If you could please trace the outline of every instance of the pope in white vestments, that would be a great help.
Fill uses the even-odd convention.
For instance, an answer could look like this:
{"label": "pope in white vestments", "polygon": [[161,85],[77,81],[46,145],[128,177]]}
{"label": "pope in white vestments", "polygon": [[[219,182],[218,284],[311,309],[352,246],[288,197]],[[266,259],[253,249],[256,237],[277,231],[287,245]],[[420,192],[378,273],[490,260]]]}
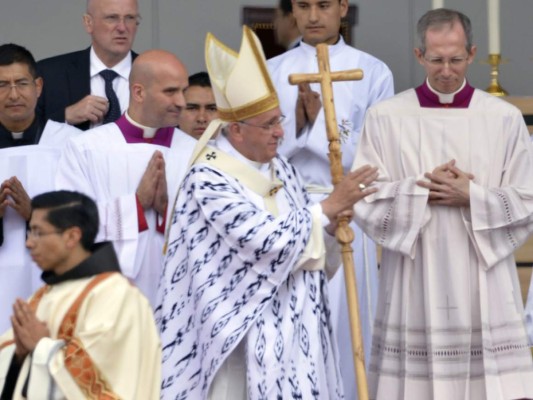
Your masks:
{"label": "pope in white vestments", "polygon": [[[339,267],[340,255],[334,237],[324,233],[324,227],[350,204],[344,204],[330,215],[329,205],[343,187],[347,191],[339,197],[351,204],[367,194],[357,189],[360,182],[374,180],[377,172],[369,166],[346,179],[320,204],[312,204],[296,169],[283,157],[276,155],[279,141],[283,136],[279,103],[268,74],[259,41],[249,28],[245,28],[239,56],[209,35],[206,44],[206,61],[221,120],[214,120],[203,135],[193,156],[194,163],[184,180],[174,207],[156,312],[163,344],[162,395],[164,399],[186,398],[220,400],[269,399],[344,399],[343,387],[338,364],[338,351],[330,319],[327,280]],[[222,128],[222,133],[209,145],[204,147],[205,141]]]}
{"label": "pope in white vestments", "polygon": [[[307,399],[315,392],[318,399],[341,399],[343,393],[337,362],[338,357],[327,305],[326,275],[323,271],[324,248],[320,207],[312,207],[294,168],[281,158],[266,164],[259,164],[248,161],[235,150],[224,137],[219,137],[214,148],[208,148],[203,159],[225,157],[223,164],[241,170],[242,176],[236,176],[200,160],[187,175],[175,209],[161,286],[162,298],[156,313],[160,321],[163,346],[163,398],[172,398],[181,391],[192,398],[204,399],[217,371],[223,366],[228,382],[224,384],[242,396],[225,395],[215,389],[211,399],[289,398],[298,394]],[[248,185],[246,175],[255,183],[265,182],[267,191],[274,188],[277,192],[271,200],[275,202],[276,214],[266,208],[263,194]],[[339,256],[333,258],[331,274],[335,272]],[[333,236],[329,243],[338,253]],[[172,384],[179,382],[178,391]]]}
{"label": "pope in white vestments", "polygon": [[[268,60],[268,67],[280,99],[280,107],[286,118],[283,125],[285,137],[279,151],[294,165],[302,176],[313,202],[321,201],[332,188],[327,136],[323,107],[319,112],[314,124],[305,126],[302,133],[297,138],[295,116],[295,107],[298,96],[298,87],[288,83],[288,75],[295,73],[318,73],[315,47],[305,43],[305,39],[296,48],[272,59]],[[338,42],[329,46],[330,71],[337,71],[361,68],[365,77],[362,81],[333,82],[333,91],[338,128],[341,139],[342,163],[345,174],[350,169],[354,159],[365,114],[368,107],[394,94],[393,78],[389,68],[382,62],[373,56],[347,45],[340,36]],[[359,298],[359,305],[366,360],[370,355],[373,320],[375,313],[378,284],[376,252],[375,244],[366,236],[356,224],[352,222],[351,226],[355,233],[353,247]],[[350,333],[343,272],[341,268],[330,282],[330,304],[334,326],[340,345],[347,346],[350,342]],[[356,395],[355,376],[351,351],[342,351],[341,356],[341,368],[347,395]],[[320,93],[320,83],[310,84],[313,91]]]}

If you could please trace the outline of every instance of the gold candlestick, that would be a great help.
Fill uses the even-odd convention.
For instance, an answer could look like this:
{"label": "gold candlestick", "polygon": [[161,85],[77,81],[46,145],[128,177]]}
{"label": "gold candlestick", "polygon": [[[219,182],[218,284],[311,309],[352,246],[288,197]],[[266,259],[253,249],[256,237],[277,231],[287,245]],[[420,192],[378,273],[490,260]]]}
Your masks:
{"label": "gold candlestick", "polygon": [[485,90],[489,93],[495,96],[507,96],[508,92],[501,87],[498,80],[499,70],[499,66],[502,61],[500,54],[489,54],[488,62],[491,67],[491,75],[490,73],[491,78],[489,87]]}

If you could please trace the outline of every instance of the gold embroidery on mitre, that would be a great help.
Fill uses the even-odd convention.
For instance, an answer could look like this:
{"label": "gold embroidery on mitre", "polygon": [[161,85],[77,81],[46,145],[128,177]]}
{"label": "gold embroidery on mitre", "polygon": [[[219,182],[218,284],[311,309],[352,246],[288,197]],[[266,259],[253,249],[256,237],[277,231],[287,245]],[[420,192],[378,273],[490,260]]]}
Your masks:
{"label": "gold embroidery on mitre", "polygon": [[217,108],[219,118],[227,122],[241,121],[272,109],[279,106],[279,101],[277,95],[274,93],[270,93],[265,97],[250,103],[244,106],[231,109],[225,109]]}
{"label": "gold embroidery on mitre", "polygon": [[[264,55],[259,40],[249,27],[243,25],[243,38],[240,53],[237,53],[226,46],[209,33],[207,34],[205,53],[207,69],[211,79],[219,117],[223,121],[230,122],[244,120],[271,110],[279,106],[279,101],[276,91],[269,74]],[[228,86],[237,65],[242,68],[245,58],[238,59],[245,54],[252,55],[251,61],[246,64],[247,70],[260,76],[256,79],[263,86],[258,91],[256,98],[243,104],[235,104],[237,99],[228,97]],[[249,92],[250,88],[242,87]],[[254,96],[253,92],[250,97]]]}

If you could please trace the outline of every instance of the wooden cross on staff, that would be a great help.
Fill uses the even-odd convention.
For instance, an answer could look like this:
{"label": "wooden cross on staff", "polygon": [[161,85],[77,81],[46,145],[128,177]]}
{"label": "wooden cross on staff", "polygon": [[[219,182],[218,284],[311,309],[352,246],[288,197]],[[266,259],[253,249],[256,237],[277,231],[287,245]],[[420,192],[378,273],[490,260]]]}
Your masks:
{"label": "wooden cross on staff", "polygon": [[[318,44],[316,48],[319,73],[313,74],[293,74],[289,76],[289,82],[294,85],[301,83],[321,83],[322,100],[325,113],[327,134],[329,143],[329,156],[332,181],[334,185],[340,182],[343,176],[342,157],[339,135],[337,125],[332,87],[332,81],[360,80],[364,77],[361,69],[335,72],[330,72],[328,44]],[[359,306],[352,248],[351,244],[354,239],[354,233],[349,224],[348,218],[341,218],[336,233],[336,237],[341,246],[350,323],[352,346],[359,400],[368,400],[368,389],[365,366],[363,344],[359,312]]]}

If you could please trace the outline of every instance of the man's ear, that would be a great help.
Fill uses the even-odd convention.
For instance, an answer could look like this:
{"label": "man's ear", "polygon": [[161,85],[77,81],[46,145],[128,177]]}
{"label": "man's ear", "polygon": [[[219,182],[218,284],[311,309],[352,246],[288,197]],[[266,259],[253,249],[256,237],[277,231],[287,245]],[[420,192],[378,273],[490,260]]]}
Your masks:
{"label": "man's ear", "polygon": [[92,34],[94,27],[93,23],[94,23],[92,16],[86,13],[85,13],[82,18],[83,20],[83,24],[85,29],[88,34]]}
{"label": "man's ear", "polygon": [[415,48],[414,49],[414,54],[418,61],[421,65],[424,65],[424,54],[423,54],[421,49],[417,47]]}
{"label": "man's ear", "polygon": [[131,95],[134,100],[139,103],[143,103],[145,95],[144,91],[144,87],[141,83],[136,83],[132,85],[131,90]]}
{"label": "man's ear", "polygon": [[228,140],[233,143],[233,142],[238,143],[242,143],[244,134],[243,130],[241,126],[242,125],[237,122],[230,122],[227,126],[226,128],[228,133]]}
{"label": "man's ear", "polygon": [[72,249],[82,244],[79,242],[81,242],[82,232],[80,228],[76,226],[74,226],[69,228],[64,232],[66,235],[66,242],[68,247]]}
{"label": "man's ear", "polygon": [[477,51],[477,47],[476,45],[472,45],[468,58],[468,64],[470,64],[474,61]]}
{"label": "man's ear", "polygon": [[37,97],[41,97],[40,96],[42,92],[43,86],[43,79],[40,77],[39,77],[35,79],[35,85],[37,93]]}

